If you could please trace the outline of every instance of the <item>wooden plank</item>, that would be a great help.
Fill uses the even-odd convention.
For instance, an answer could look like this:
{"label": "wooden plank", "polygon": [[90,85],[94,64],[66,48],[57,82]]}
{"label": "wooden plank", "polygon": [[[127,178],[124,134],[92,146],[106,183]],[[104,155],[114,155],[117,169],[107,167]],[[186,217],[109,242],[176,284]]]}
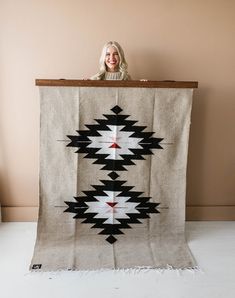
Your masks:
{"label": "wooden plank", "polygon": [[[235,221],[235,205],[229,206],[186,206],[186,220],[189,221]],[[2,220],[5,222],[37,221],[38,217],[38,207],[2,207]]]}
{"label": "wooden plank", "polygon": [[192,88],[190,89],[198,88],[198,82],[194,81],[169,81],[171,80],[163,81],[143,81],[131,80],[127,81],[115,80],[72,80],[61,79],[59,80],[49,79],[36,79],[35,83],[37,87],[38,86],[58,86],[64,87],[68,86],[79,87],[117,87],[152,88]]}

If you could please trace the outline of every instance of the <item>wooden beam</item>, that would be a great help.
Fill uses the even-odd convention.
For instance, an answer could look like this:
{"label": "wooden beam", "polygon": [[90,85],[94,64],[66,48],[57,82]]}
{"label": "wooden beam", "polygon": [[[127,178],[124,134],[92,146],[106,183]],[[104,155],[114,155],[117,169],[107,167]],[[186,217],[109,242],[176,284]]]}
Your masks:
{"label": "wooden beam", "polygon": [[74,80],[58,79],[60,80],[54,79],[36,79],[35,83],[37,87],[38,86],[53,86],[64,87],[68,86],[79,87],[121,87],[144,88],[192,88],[190,89],[198,88],[198,82],[194,81],[169,81],[171,80],[163,81],[143,81],[131,80],[127,81],[117,80]]}

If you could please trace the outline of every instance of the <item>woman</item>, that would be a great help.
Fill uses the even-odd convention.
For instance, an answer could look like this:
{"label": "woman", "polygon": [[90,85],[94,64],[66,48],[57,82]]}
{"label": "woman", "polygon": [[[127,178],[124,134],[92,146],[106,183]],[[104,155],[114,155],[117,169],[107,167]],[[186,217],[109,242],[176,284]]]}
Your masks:
{"label": "woman", "polygon": [[118,43],[114,41],[109,41],[111,42],[106,43],[103,48],[100,59],[100,71],[95,75],[90,78],[92,80],[129,80],[131,79],[128,73],[127,68],[127,63],[125,59],[124,52],[120,45]]}

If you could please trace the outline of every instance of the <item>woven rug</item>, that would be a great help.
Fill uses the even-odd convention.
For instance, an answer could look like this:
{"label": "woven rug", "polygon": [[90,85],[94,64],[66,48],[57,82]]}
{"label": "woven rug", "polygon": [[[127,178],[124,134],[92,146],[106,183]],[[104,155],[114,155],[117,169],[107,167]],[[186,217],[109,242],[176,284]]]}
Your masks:
{"label": "woven rug", "polygon": [[40,87],[41,117],[40,140],[40,204],[37,237],[32,261],[30,269],[43,271],[70,270],[87,270],[137,268],[194,268],[196,264],[185,240],[185,206],[186,172],[190,119],[193,89],[78,87]]}

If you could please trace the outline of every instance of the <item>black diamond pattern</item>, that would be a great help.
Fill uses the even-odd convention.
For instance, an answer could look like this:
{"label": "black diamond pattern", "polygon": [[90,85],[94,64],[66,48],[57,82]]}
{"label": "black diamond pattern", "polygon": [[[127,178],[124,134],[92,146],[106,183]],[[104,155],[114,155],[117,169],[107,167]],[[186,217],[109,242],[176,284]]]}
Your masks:
{"label": "black diamond pattern", "polygon": [[108,176],[113,180],[115,180],[120,176],[115,172],[114,171],[108,174]]}
{"label": "black diamond pattern", "polygon": [[112,244],[118,240],[114,237],[112,236],[110,236],[106,238],[106,242],[107,241],[111,244]]}
{"label": "black diamond pattern", "polygon": [[123,110],[117,105],[115,106],[111,109],[115,114],[118,114]]}

